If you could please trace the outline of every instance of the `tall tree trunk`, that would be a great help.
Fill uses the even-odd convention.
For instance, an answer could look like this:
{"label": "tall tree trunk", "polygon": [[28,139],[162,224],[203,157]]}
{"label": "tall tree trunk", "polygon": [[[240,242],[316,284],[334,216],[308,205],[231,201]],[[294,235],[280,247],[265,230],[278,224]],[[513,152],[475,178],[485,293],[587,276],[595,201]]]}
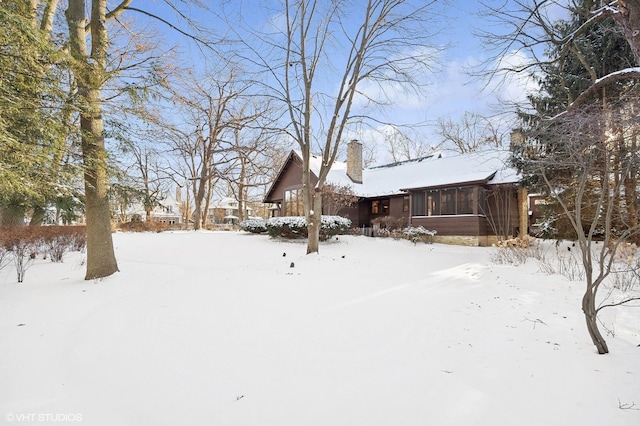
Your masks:
{"label": "tall tree trunk", "polygon": [[308,237],[307,254],[319,252],[319,238],[321,226],[321,221],[322,199],[321,192],[312,187],[310,191],[313,191],[311,204],[312,208],[306,215]]}
{"label": "tall tree trunk", "polygon": [[39,226],[43,224],[45,218],[46,212],[46,210],[44,206],[40,205],[33,206],[33,210],[29,224],[31,226]]}
{"label": "tall tree trunk", "polygon": [[113,245],[111,229],[111,215],[108,197],[107,156],[105,148],[101,93],[108,43],[108,37],[105,25],[106,16],[106,0],[94,0],[91,5],[90,29],[91,33],[91,54],[89,55],[86,39],[85,0],[69,0],[66,14],[70,38],[70,49],[74,62],[73,66],[78,88],[78,95],[83,106],[80,112],[80,128],[82,135],[81,145],[84,169],[87,248],[87,261],[86,280],[106,277],[118,271]]}
{"label": "tall tree trunk", "polygon": [[640,66],[640,0],[618,0],[620,12],[612,15],[615,20],[621,28],[630,47],[631,47],[637,66]]}

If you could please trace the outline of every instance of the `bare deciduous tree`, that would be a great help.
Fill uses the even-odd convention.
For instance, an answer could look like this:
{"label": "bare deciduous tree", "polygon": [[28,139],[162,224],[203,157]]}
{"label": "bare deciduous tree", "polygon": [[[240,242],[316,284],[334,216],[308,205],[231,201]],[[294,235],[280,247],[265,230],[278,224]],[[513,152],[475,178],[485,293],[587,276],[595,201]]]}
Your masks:
{"label": "bare deciduous tree", "polygon": [[498,148],[502,147],[503,141],[503,135],[498,128],[489,118],[481,116],[475,113],[465,112],[459,122],[449,119],[439,118],[437,122],[437,131],[442,139],[440,146],[442,149],[454,151],[463,154],[477,151],[488,148]]}
{"label": "bare deciduous tree", "polygon": [[411,138],[397,128],[392,126],[384,134],[385,144],[393,162],[405,161],[423,157],[433,153],[437,149],[433,146],[427,145],[423,142]]}
{"label": "bare deciduous tree", "polygon": [[[506,8],[487,5],[488,17],[502,24],[507,30],[501,34],[485,34],[486,45],[497,47],[493,60],[499,65],[490,71],[493,76],[511,76],[515,74],[546,74],[545,89],[551,96],[541,96],[533,102],[536,111],[528,116],[522,113],[530,139],[521,147],[515,146],[516,161],[529,176],[529,183],[537,180],[561,206],[576,234],[581,252],[587,286],[582,305],[590,336],[599,353],[608,353],[608,348],[597,326],[596,297],[601,284],[609,274],[617,249],[638,235],[638,222],[635,196],[638,178],[637,144],[638,126],[628,119],[637,115],[637,82],[640,77],[640,0],[621,0],[612,2],[535,0],[515,0]],[[624,36],[617,49],[610,51],[602,49],[616,30]],[[553,9],[565,11],[570,20],[558,22],[549,11]],[[523,60],[516,63],[502,60],[512,51],[517,51]],[[594,237],[601,233],[606,243],[599,248],[593,248]],[[629,56],[620,53],[628,46]]]}
{"label": "bare deciduous tree", "polygon": [[273,110],[268,102],[264,102],[258,97],[250,97],[231,112],[232,124],[228,136],[228,149],[225,155],[229,165],[225,174],[219,177],[227,182],[229,191],[234,199],[238,201],[238,221],[246,219],[245,214],[250,197],[262,194],[275,177],[280,163],[279,159],[283,157],[285,149],[280,141],[275,137],[276,133],[273,129]]}
{"label": "bare deciduous tree", "polygon": [[325,213],[329,215],[337,215],[341,209],[351,207],[361,198],[355,194],[352,187],[348,185],[341,185],[329,183],[322,188],[323,196],[323,208]]}
{"label": "bare deciduous tree", "polygon": [[[322,205],[322,188],[339,151],[341,142],[346,139],[345,130],[356,118],[360,123],[364,118],[356,112],[358,102],[381,102],[381,97],[363,91],[363,83],[367,82],[384,94],[386,84],[393,86],[393,93],[404,90],[417,90],[419,78],[435,64],[436,47],[431,38],[438,27],[436,23],[438,2],[434,1],[421,2],[390,0],[368,0],[363,2],[304,0],[283,0],[282,14],[270,29],[271,33],[254,34],[263,42],[260,46],[244,44],[250,51],[245,58],[262,67],[266,77],[264,84],[269,96],[282,104],[287,116],[286,131],[300,148],[303,163],[304,208],[308,230],[307,254],[318,252]],[[320,155],[321,164],[317,174],[318,182],[313,184],[310,165],[313,151]]]}
{"label": "bare deciduous tree", "polygon": [[[585,273],[586,289],[582,301],[582,306],[589,334],[599,353],[604,354],[609,352],[606,342],[598,328],[598,314],[604,307],[620,305],[640,298],[634,297],[623,298],[614,302],[599,303],[598,293],[605,280],[612,272],[618,251],[640,233],[637,217],[629,217],[627,209],[620,207],[626,202],[624,179],[618,179],[633,169],[640,159],[638,151],[628,152],[624,159],[616,158],[616,151],[610,148],[615,141],[602,129],[607,129],[612,116],[603,114],[597,106],[587,109],[575,110],[572,114],[548,121],[529,133],[530,137],[544,142],[535,149],[530,145],[520,152],[524,174],[539,177],[547,192],[560,206],[574,229]],[[617,118],[616,122],[635,128],[634,118],[626,115]]]}
{"label": "bare deciduous tree", "polygon": [[237,119],[233,116],[234,104],[238,101],[246,87],[238,84],[234,69],[223,69],[215,73],[217,77],[200,78],[191,74],[178,86],[170,88],[172,100],[176,108],[173,117],[165,118],[165,123],[159,123],[166,131],[166,140],[169,145],[169,150],[175,158],[179,159],[179,165],[173,165],[174,179],[187,183],[194,204],[193,217],[195,230],[200,229],[206,222],[206,214],[215,184],[225,174],[230,162],[228,155],[229,148],[227,134],[233,133]]}

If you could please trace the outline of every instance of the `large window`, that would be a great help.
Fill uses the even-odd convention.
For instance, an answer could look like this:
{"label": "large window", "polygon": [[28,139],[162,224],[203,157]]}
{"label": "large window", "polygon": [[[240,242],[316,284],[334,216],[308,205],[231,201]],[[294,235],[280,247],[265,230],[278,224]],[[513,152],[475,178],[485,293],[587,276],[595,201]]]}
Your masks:
{"label": "large window", "polygon": [[469,186],[464,188],[456,188],[424,191],[412,193],[412,216],[458,215],[474,213],[474,190]]}
{"label": "large window", "polygon": [[300,216],[304,215],[304,209],[303,188],[296,188],[298,189],[285,190],[284,195],[284,216]]}

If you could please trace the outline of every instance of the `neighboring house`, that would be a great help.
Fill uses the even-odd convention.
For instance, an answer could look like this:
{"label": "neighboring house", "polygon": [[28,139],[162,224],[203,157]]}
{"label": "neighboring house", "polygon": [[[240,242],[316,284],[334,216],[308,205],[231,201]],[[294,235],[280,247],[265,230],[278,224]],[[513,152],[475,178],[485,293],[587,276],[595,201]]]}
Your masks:
{"label": "neighboring house", "polygon": [[[426,157],[362,170],[362,145],[357,141],[350,141],[347,162],[335,162],[327,178],[326,183],[351,186],[355,194],[360,197],[356,206],[340,210],[340,215],[351,219],[353,226],[365,229],[385,223],[387,218],[392,218],[410,226],[423,226],[428,229],[437,231],[437,241],[476,245],[489,245],[498,239],[519,235],[522,227],[525,234],[528,230],[528,198],[525,190],[517,185],[520,179],[516,171],[506,165],[508,153],[495,151],[444,157],[438,154]],[[294,216],[303,214],[302,179],[302,160],[300,155],[292,150],[263,201],[274,204],[273,215]],[[314,156],[311,166],[312,179],[316,181],[321,159]]]}
{"label": "neighboring house", "polygon": [[[151,221],[156,222],[166,223],[172,226],[181,225],[183,221],[180,202],[174,196],[167,196],[158,202],[160,203],[151,210]],[[139,217],[142,221],[146,221],[146,213],[143,206],[139,205],[132,206],[131,213],[127,215],[129,221],[134,214]]]}
{"label": "neighboring house", "polygon": [[[239,202],[232,198],[228,197],[217,201],[209,208],[208,213],[207,222],[214,224],[237,224],[240,216]],[[253,210],[249,207],[245,207],[245,213],[242,218],[246,219],[252,216]]]}
{"label": "neighboring house", "polygon": [[155,207],[151,212],[151,221],[166,223],[172,226],[183,224],[182,209],[179,200],[171,196],[168,196],[160,201],[160,205]]}

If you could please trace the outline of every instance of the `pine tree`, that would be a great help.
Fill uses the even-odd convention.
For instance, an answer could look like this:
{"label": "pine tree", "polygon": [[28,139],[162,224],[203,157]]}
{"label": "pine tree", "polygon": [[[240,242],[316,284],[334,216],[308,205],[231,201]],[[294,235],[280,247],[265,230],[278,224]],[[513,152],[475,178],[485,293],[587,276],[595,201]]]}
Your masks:
{"label": "pine tree", "polygon": [[4,23],[0,28],[0,122],[0,224],[23,224],[25,211],[42,205],[48,197],[61,193],[56,174],[61,170],[57,165],[62,161],[66,148],[64,136],[65,130],[60,118],[63,94],[60,89],[59,64],[64,57],[50,47],[45,35],[33,25],[26,2],[0,2],[0,21]]}

